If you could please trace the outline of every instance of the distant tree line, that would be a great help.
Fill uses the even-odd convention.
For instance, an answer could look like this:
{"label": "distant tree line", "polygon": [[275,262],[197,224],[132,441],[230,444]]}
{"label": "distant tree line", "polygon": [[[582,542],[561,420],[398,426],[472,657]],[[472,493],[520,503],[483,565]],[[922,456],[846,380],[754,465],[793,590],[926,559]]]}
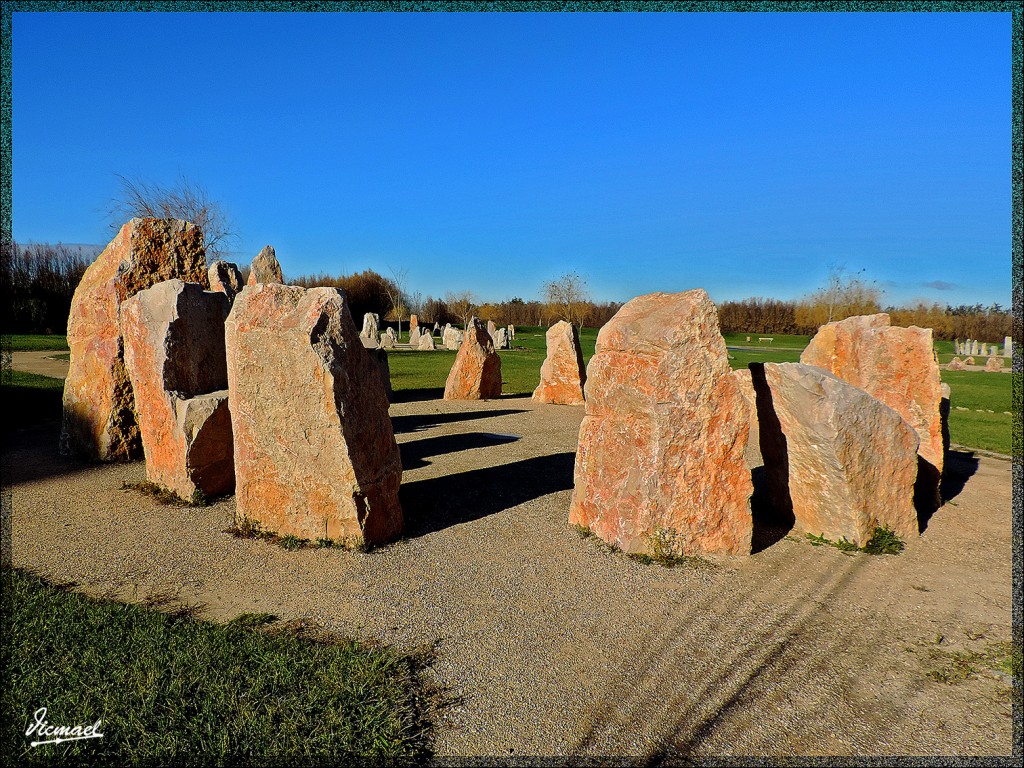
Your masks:
{"label": "distant tree line", "polygon": [[5,333],[65,333],[73,294],[92,257],[84,255],[80,248],[73,249],[62,244],[31,244],[22,246],[11,240],[4,239],[0,256],[0,298],[1,305],[0,326]]}
{"label": "distant tree line", "polygon": [[[304,287],[329,286],[344,290],[357,327],[367,311],[378,314],[383,321],[394,321],[417,313],[420,324],[465,324],[472,315],[502,325],[545,326],[566,318],[579,325],[600,328],[623,306],[618,302],[593,302],[586,295],[585,284],[574,273],[544,286],[545,300],[528,300],[518,297],[499,302],[480,302],[472,292],[449,292],[442,298],[407,292],[397,281],[369,269],[349,275],[317,274],[290,279],[288,283]],[[79,248],[41,243],[24,245],[6,239],[0,250],[0,285],[2,310],[0,330],[6,333],[65,333],[73,293],[92,258]],[[722,331],[768,334],[813,334],[826,321],[883,311],[878,289],[856,277],[830,281],[828,286],[800,300],[788,301],[759,297],[723,302],[718,308]],[[971,338],[994,343],[1013,333],[1014,314],[999,306],[922,304],[885,308],[894,325],[932,328],[937,339]]]}

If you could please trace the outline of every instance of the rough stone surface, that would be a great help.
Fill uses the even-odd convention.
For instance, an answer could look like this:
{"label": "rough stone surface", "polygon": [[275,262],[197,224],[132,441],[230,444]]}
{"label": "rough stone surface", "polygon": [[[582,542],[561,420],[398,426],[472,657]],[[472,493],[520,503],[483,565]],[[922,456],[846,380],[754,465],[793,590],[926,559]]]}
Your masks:
{"label": "rough stone surface", "polygon": [[1012,339],[1009,335],[1004,337],[1003,354],[1004,357],[1012,357]]}
{"label": "rough stone surface", "polygon": [[492,341],[483,324],[474,319],[467,327],[466,333],[447,379],[443,398],[447,400],[471,400],[490,399],[500,397],[502,384],[500,356],[495,352]]}
{"label": "rough stone surface", "polygon": [[990,356],[987,361],[985,367],[985,371],[991,372],[993,371],[997,372],[1003,370],[1003,359],[1000,357]]}
{"label": "rough stone surface", "polygon": [[70,353],[70,362],[63,395],[62,453],[74,452],[93,459],[126,461],[141,458],[143,454],[130,382],[124,366],[123,345],[118,314],[121,303],[136,293],[164,280],[178,278],[191,282],[205,283],[207,274],[202,232],[194,225],[178,220],[137,218],[128,222],[87,269],[74,293],[69,314],[67,337]]}
{"label": "rough stone surface", "polygon": [[731,375],[725,343],[720,333],[715,306],[702,289],[675,294],[658,293],[631,299],[599,332],[595,354],[589,363],[585,388],[587,411],[580,429],[569,520],[628,552],[677,554],[714,553],[750,555],[753,518],[750,511],[751,475],[743,457],[749,433],[748,413],[736,377]]}
{"label": "rough stone surface", "polygon": [[498,328],[492,336],[493,342],[496,349],[501,350],[510,348],[508,337],[507,329],[503,328]]}
{"label": "rough stone surface", "polygon": [[495,323],[491,320],[487,320],[487,331],[493,342],[494,335],[497,329]]}
{"label": "rough stone surface", "polygon": [[417,349],[422,350],[435,350],[435,343],[432,335],[428,333],[425,333],[421,335],[417,344]]}
{"label": "rough stone surface", "polygon": [[390,349],[394,348],[395,344],[395,338],[393,334],[389,333],[383,333],[380,338],[380,347],[383,349]]}
{"label": "rough stone surface", "polygon": [[414,326],[410,332],[409,344],[414,347],[418,345],[422,334],[418,326]]}
{"label": "rough stone surface", "polygon": [[171,491],[189,501],[197,490],[209,497],[232,492],[234,484],[231,423],[227,401],[227,377],[223,327],[231,305],[224,292],[205,291],[201,285],[175,279],[162,282],[127,299],[121,306],[121,324],[126,368],[134,393],[136,410],[146,462],[147,480]]}
{"label": "rough stone surface", "polygon": [[947,366],[947,370],[966,370],[965,362],[958,357],[954,357]]}
{"label": "rough stone surface", "polygon": [[941,395],[939,366],[933,356],[932,329],[891,327],[888,314],[854,317],[822,326],[801,355],[800,362],[819,367],[864,390],[898,412],[918,433],[921,440],[919,450],[921,457],[932,466],[937,479],[943,467],[940,408]]}
{"label": "rough stone surface", "polygon": [[533,400],[544,403],[568,405],[584,405],[584,387],[586,380],[586,373],[577,329],[565,320],[555,323],[546,333],[546,357],[541,367],[539,384],[531,396]]}
{"label": "rough stone surface", "polygon": [[515,339],[515,326],[511,324],[509,325],[508,326],[508,331],[509,337],[512,341],[513,340]]}
{"label": "rough stone surface", "polygon": [[446,326],[442,339],[442,342],[445,348],[451,351],[455,351],[461,349],[465,336],[462,332],[455,328]]}
{"label": "rough stone surface", "polygon": [[215,260],[208,269],[209,290],[221,292],[227,295],[229,302],[233,302],[234,298],[244,286],[241,274],[237,266],[233,263],[222,260]]}
{"label": "rough stone surface", "polygon": [[919,438],[916,431],[894,410],[864,391],[817,367],[794,363],[752,365],[754,386],[758,399],[760,445],[772,504],[778,512],[794,515],[796,530],[835,541],[844,540],[863,547],[878,526],[886,527],[905,539],[918,536],[918,518],[914,503]]}
{"label": "rough stone surface", "polygon": [[379,316],[375,313],[364,313],[362,329],[360,332],[361,337],[370,339],[376,342],[379,336]]}
{"label": "rough stone surface", "polygon": [[284,280],[281,267],[276,257],[275,249],[267,244],[254,259],[251,265],[250,272],[247,283],[252,286],[259,283],[270,284],[282,284]]}
{"label": "rough stone surface", "polygon": [[736,380],[748,412],[748,416],[752,424],[756,424],[756,398],[749,368],[738,369],[733,370],[731,374]]}
{"label": "rough stone surface", "polygon": [[265,284],[247,287],[237,298],[225,326],[230,405],[234,426],[237,518],[255,521],[268,530],[310,539],[327,538],[352,544],[389,542],[400,534],[404,523],[397,495],[403,467],[392,429],[380,369],[360,342],[343,294],[335,289]]}
{"label": "rough stone surface", "polygon": [[409,323],[410,333],[419,327],[418,316],[414,314],[410,314]]}
{"label": "rough stone surface", "polygon": [[969,356],[964,361],[965,365],[972,365],[972,366],[976,364],[975,358],[973,356]]}

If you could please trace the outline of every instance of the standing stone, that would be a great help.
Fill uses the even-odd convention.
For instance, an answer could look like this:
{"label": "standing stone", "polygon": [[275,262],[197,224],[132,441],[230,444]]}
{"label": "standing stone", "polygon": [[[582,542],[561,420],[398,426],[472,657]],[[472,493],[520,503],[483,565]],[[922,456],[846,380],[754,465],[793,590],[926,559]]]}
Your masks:
{"label": "standing stone", "polygon": [[966,369],[964,362],[958,357],[954,357],[947,366],[947,370],[961,371]]}
{"label": "standing stone", "polygon": [[443,398],[447,400],[476,400],[498,398],[501,394],[501,359],[494,349],[492,341],[482,323],[474,318],[467,327],[466,333],[446,382]]}
{"label": "standing stone", "polygon": [[439,325],[436,321],[434,324],[432,333],[436,335],[437,334],[439,334],[441,330]]}
{"label": "standing stone", "polygon": [[1012,339],[1009,335],[1004,338],[1003,355],[1005,357],[1012,357]]}
{"label": "standing stone", "polygon": [[980,355],[983,357],[987,357],[989,353],[988,352],[988,344],[986,343],[982,343],[981,348]]}
{"label": "standing stone", "polygon": [[938,484],[944,461],[940,418],[941,384],[938,362],[933,357],[932,329],[891,327],[888,314],[854,317],[822,326],[801,355],[800,362],[820,367],[867,392],[895,410],[917,431],[920,438],[919,454],[926,464],[919,473],[922,485],[921,490],[934,504],[938,499]]}
{"label": "standing stone", "polygon": [[445,348],[451,351],[460,350],[464,339],[464,334],[456,328],[446,326],[443,341]]}
{"label": "standing stone", "polygon": [[509,323],[508,328],[508,333],[510,340],[514,340],[515,338],[515,326]]}
{"label": "standing stone", "polygon": [[569,522],[582,526],[625,551],[682,555],[706,552],[750,555],[753,520],[750,513],[751,477],[744,456],[750,426],[747,409],[736,378],[731,375],[726,346],[719,329],[716,307],[702,289],[675,294],[658,293],[631,299],[601,329],[585,380],[586,412],[580,430]]}
{"label": "standing stone", "polygon": [[390,336],[393,342],[397,343],[397,333],[393,327],[389,327],[385,330],[386,335]]}
{"label": "standing stone", "polygon": [[412,346],[417,346],[422,335],[418,326],[414,326],[410,332],[409,344]]}
{"label": "standing stone", "polygon": [[797,531],[863,546],[871,538],[876,527],[885,527],[903,538],[918,536],[918,519],[914,504],[919,436],[897,411],[865,392],[818,367],[794,363],[752,365],[753,383],[759,402],[759,438],[770,498],[777,512],[793,515]]}
{"label": "standing stone", "polygon": [[494,343],[495,349],[500,350],[510,349],[507,332],[506,328],[498,328],[492,338]]}
{"label": "standing stone", "polygon": [[380,347],[383,349],[393,349],[395,345],[394,335],[390,333],[383,333],[380,338]]}
{"label": "standing stone", "polygon": [[252,286],[259,283],[272,284],[280,284],[284,283],[283,274],[274,249],[271,245],[266,245],[254,259],[251,265],[250,272],[247,283]]}
{"label": "standing stone", "polygon": [[974,357],[973,356],[969,356],[964,360],[965,365],[967,365],[971,366],[976,365],[976,362]]}
{"label": "standing stone", "polygon": [[970,355],[980,355],[980,348],[978,340],[973,340],[971,346],[971,350]]}
{"label": "standing stone", "polygon": [[364,347],[368,349],[374,349],[378,348],[380,342],[378,328],[379,319],[377,313],[364,313],[363,324],[359,337]]}
{"label": "standing stone", "polygon": [[128,222],[86,270],[72,298],[67,331],[70,363],[63,394],[63,422],[60,442],[62,453],[78,453],[92,459],[127,461],[143,457],[142,447],[130,381],[124,366],[123,343],[118,315],[120,306],[129,297],[159,282],[176,277],[190,282],[204,283],[207,273],[202,231],[192,224],[172,219],[135,218]]}
{"label": "standing stone", "polygon": [[228,298],[230,304],[245,285],[240,272],[235,264],[222,260],[216,260],[209,266],[208,274],[209,290],[225,293]]}
{"label": "standing stone", "polygon": [[257,522],[264,530],[313,540],[324,538],[355,545],[390,541],[400,534],[404,525],[398,494],[402,470],[400,455],[393,433],[379,366],[360,342],[343,293],[335,289],[262,284],[245,288],[237,298],[225,326],[230,409],[233,421],[237,519]]}
{"label": "standing stone", "polygon": [[410,314],[409,323],[410,334],[419,327],[418,316],[414,314]]}
{"label": "standing stone", "polygon": [[231,305],[225,292],[205,291],[201,285],[176,279],[162,282],[136,294],[123,302],[120,313],[126,368],[132,386],[146,462],[146,479],[188,501],[200,490],[207,498],[232,492],[234,485],[231,420],[228,407],[227,376],[223,326]]}
{"label": "standing stone", "polygon": [[1003,370],[1003,361],[1002,357],[992,356],[988,358],[985,367],[985,371],[991,372],[993,371],[997,372]]}
{"label": "standing stone", "polygon": [[553,325],[546,333],[546,357],[541,367],[540,382],[531,397],[535,402],[568,405],[584,405],[584,387],[586,380],[586,373],[578,333],[573,325],[563,320]]}
{"label": "standing stone", "polygon": [[431,333],[425,333],[420,336],[417,346],[417,350],[435,350],[435,343]]}
{"label": "standing stone", "polygon": [[496,331],[496,324],[491,320],[487,320],[487,332],[491,337],[493,342]]}

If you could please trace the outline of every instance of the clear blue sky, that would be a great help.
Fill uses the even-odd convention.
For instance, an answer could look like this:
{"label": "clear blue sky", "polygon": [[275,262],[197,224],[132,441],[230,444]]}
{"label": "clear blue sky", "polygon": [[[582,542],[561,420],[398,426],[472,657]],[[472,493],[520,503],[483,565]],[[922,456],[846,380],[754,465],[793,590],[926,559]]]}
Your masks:
{"label": "clear blue sky", "polygon": [[106,243],[110,238],[105,211],[118,190],[117,173],[161,183],[190,177],[221,202],[238,227],[237,260],[247,263],[265,243],[274,245],[286,275],[408,269],[409,288],[425,295],[472,289],[480,299],[539,298],[542,283],[572,269],[587,277],[595,300],[626,300],[639,294],[704,287],[716,301],[759,295],[794,299],[820,286],[834,263],[878,281],[894,305],[918,298],[953,303],[1011,303],[1011,14],[702,14],[375,14],[16,13],[13,17],[13,228],[18,242]]}

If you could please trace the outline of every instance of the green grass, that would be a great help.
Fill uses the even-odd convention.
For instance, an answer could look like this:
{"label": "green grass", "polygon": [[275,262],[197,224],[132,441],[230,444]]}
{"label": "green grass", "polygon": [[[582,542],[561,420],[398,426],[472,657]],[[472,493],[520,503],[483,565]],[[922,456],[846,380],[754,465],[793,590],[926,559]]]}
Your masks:
{"label": "green grass", "polygon": [[812,546],[828,545],[846,553],[861,552],[873,555],[898,554],[903,551],[905,544],[894,532],[884,527],[876,527],[871,537],[863,547],[859,547],[854,543],[842,538],[838,540],[830,540],[822,534],[816,536],[807,532],[806,537]]}
{"label": "green grass", "polygon": [[[31,335],[5,335],[3,337],[5,344],[4,348],[13,351],[47,351],[52,350],[69,351],[66,335],[45,335],[41,334]],[[9,339],[10,347],[5,346]]]}
{"label": "green grass", "polygon": [[[264,615],[223,626],[195,619],[186,610],[168,614],[140,606],[93,599],[54,586],[23,572],[5,570],[2,574],[7,679],[0,695],[2,718],[2,751],[17,764],[119,765],[132,763],[165,764],[184,762],[251,764],[328,760],[332,763],[416,761],[429,757],[419,659],[379,647],[370,648],[350,640],[313,641],[287,631],[274,631]],[[35,711],[44,705],[51,725],[93,724],[100,719],[102,738],[31,748],[25,733]]]}
{"label": "green grass", "polygon": [[951,442],[965,446],[1010,455],[1012,450],[1011,428],[1013,420],[1012,411],[1012,387],[1014,378],[1019,380],[1020,373],[1005,374],[976,371],[953,371],[943,370],[941,379],[951,387],[949,426]]}
{"label": "green grass", "polygon": [[[768,350],[780,348],[793,348],[803,351],[812,337],[805,335],[772,334],[737,332],[723,334],[727,346],[732,347],[736,346],[751,347]],[[771,338],[773,342],[760,342],[759,338]],[[751,340],[747,341],[748,335]]]}

